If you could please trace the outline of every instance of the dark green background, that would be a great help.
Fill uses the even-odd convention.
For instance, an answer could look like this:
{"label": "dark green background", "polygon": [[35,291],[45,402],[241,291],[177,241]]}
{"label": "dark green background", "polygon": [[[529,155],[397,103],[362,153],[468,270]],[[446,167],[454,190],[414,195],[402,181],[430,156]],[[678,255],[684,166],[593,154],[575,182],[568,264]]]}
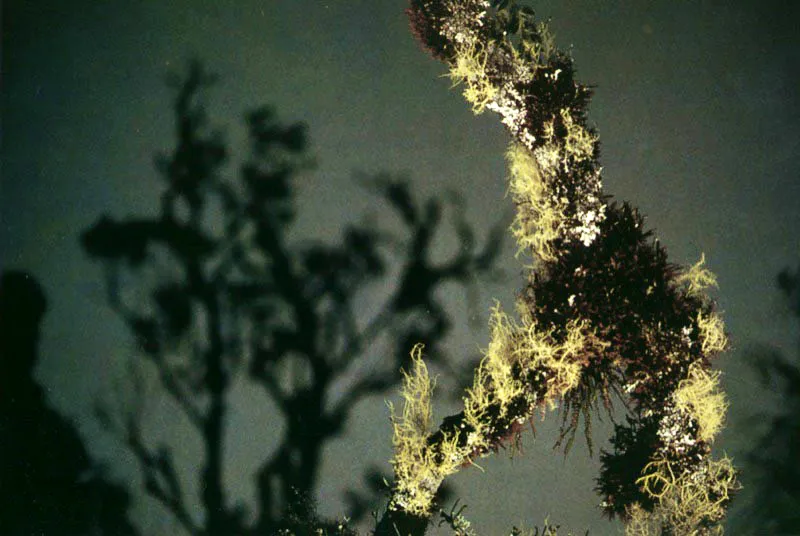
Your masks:
{"label": "dark green background", "polygon": [[[497,119],[488,114],[475,118],[444,77],[444,67],[427,57],[410,38],[401,0],[177,0],[165,1],[13,0],[2,3],[2,185],[0,189],[0,268],[28,269],[42,281],[51,305],[44,324],[38,377],[49,389],[50,401],[76,421],[94,453],[137,492],[135,517],[148,534],[172,532],[169,517],[141,494],[132,458],[91,419],[91,405],[124,370],[124,359],[133,353],[122,324],[105,306],[100,267],[83,258],[77,236],[104,211],[117,216],[152,211],[160,185],[151,167],[153,152],[170,147],[172,127],[164,75],[198,56],[222,77],[210,106],[235,148],[242,148],[241,112],[260,103],[274,104],[283,118],[308,122],[319,169],[302,180],[296,239],[335,239],[342,224],[365,214],[380,222],[384,209],[351,179],[353,172],[408,171],[421,193],[434,194],[451,187],[464,195],[473,224],[482,231],[511,212],[505,196],[503,154],[507,139]],[[739,457],[752,445],[747,418],[777,402],[761,391],[744,362],[745,349],[760,341],[794,352],[792,324],[773,285],[776,272],[800,261],[800,98],[800,4],[794,1],[618,0],[569,0],[531,3],[542,17],[552,17],[558,44],[572,47],[580,80],[598,86],[589,116],[600,132],[606,191],[640,207],[676,262],[694,263],[703,251],[720,280],[719,303],[732,336],[733,349],[721,362],[731,400],[730,423],[718,448]],[[619,529],[600,519],[592,489],[596,466],[579,447],[566,462],[550,451],[553,425],[543,424],[535,442],[526,436],[526,455],[510,461],[503,454],[453,478],[478,531],[489,534],[550,519],[574,530],[592,527],[592,534],[610,534]],[[330,446],[323,469],[320,505],[323,514],[338,514],[342,489],[357,485],[367,460],[385,464],[391,452],[388,413],[381,399],[372,399],[349,425],[347,437]],[[229,477],[235,497],[248,502],[252,492],[249,475],[270,445],[270,407],[259,390],[242,385],[234,397],[240,404],[231,424]],[[493,296],[510,305],[521,282],[520,262],[510,244],[501,262],[510,276],[506,284],[484,289],[476,318],[469,318],[460,292],[449,298],[458,328],[450,341],[453,356],[466,355],[487,341],[485,318]],[[200,452],[178,420],[153,421],[152,436],[179,440],[178,451],[194,457]]]}

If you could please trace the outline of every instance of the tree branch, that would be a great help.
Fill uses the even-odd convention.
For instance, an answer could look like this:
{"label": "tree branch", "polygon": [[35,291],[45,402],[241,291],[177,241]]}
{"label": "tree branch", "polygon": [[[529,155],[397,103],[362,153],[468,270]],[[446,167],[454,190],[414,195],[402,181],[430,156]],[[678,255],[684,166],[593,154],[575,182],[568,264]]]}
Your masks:
{"label": "tree branch", "polygon": [[131,451],[139,462],[145,482],[145,488],[148,494],[164,505],[190,534],[200,534],[201,532],[190,515],[188,511],[178,477],[175,472],[169,451],[164,448],[159,449],[157,453],[150,451],[141,440],[138,424],[128,428],[127,443]]}
{"label": "tree branch", "polygon": [[150,356],[151,361],[154,363],[158,371],[159,380],[164,389],[168,392],[190,421],[197,428],[201,427],[204,418],[203,413],[199,407],[193,403],[185,387],[180,385],[180,382],[174,372],[166,363],[162,357]]}

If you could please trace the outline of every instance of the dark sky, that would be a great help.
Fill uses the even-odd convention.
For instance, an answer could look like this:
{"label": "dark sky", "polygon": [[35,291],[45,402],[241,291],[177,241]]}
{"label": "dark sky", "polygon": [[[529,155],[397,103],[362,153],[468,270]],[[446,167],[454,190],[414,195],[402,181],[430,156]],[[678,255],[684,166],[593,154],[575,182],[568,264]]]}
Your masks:
{"label": "dark sky", "polygon": [[[118,375],[132,350],[120,321],[105,307],[100,268],[85,259],[78,245],[78,234],[105,212],[119,217],[152,211],[160,185],[151,167],[154,152],[168,149],[172,140],[165,75],[197,56],[221,76],[210,109],[235,147],[242,140],[241,113],[260,103],[274,104],[283,119],[307,121],[319,169],[302,181],[296,239],[336,238],[343,223],[367,215],[380,219],[382,208],[353,181],[353,172],[408,172],[421,194],[436,194],[452,188],[464,195],[473,226],[483,231],[511,210],[505,195],[503,153],[508,139],[494,116],[474,117],[444,77],[444,68],[421,52],[409,34],[401,0],[174,0],[168,1],[13,0],[2,3],[2,184],[0,188],[0,268],[28,269],[43,283],[51,306],[44,323],[39,376],[55,405],[77,421],[90,446],[120,478],[131,480],[133,460],[91,420],[92,401]],[[560,46],[572,48],[580,80],[598,86],[589,116],[600,132],[606,191],[641,208],[675,262],[694,263],[703,252],[719,279],[718,299],[734,344],[720,363],[731,398],[730,424],[718,448],[741,455],[749,444],[747,418],[767,403],[744,362],[747,347],[760,342],[795,351],[790,321],[774,288],[775,273],[800,261],[800,97],[800,4],[794,1],[552,0],[529,4],[551,21]],[[515,524],[540,524],[546,516],[576,530],[592,527],[592,534],[611,534],[617,529],[599,518],[591,488],[596,465],[578,448],[565,464],[551,449],[546,425],[523,458],[487,460],[485,475],[471,469],[455,479],[480,532],[493,535]],[[383,464],[391,453],[387,411],[381,399],[374,399],[349,426],[347,438],[330,447],[323,471],[322,512],[337,513],[341,489],[357,485],[365,460]],[[252,491],[248,476],[269,442],[269,410],[259,391],[242,386],[235,399],[265,409],[258,414],[240,410],[232,427],[230,479],[244,501]],[[478,312],[487,311],[494,296],[509,305],[521,283],[520,263],[510,247],[501,262],[510,275],[507,283],[485,290]],[[464,326],[453,335],[453,355],[487,343],[486,327]],[[150,501],[138,500],[137,511],[149,531],[164,532],[168,520]],[[180,425],[156,422],[153,433],[180,437]],[[463,325],[466,315],[460,294],[450,301]]]}

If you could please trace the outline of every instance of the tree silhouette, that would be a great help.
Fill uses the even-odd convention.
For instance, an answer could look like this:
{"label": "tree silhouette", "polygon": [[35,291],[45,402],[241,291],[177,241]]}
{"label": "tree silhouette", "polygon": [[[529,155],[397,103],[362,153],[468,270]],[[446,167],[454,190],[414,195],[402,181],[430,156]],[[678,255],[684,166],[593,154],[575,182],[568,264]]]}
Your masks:
{"label": "tree silhouette", "polygon": [[[800,451],[800,354],[790,357],[773,350],[756,350],[752,356],[754,365],[760,374],[765,387],[778,394],[781,402],[780,410],[770,418],[762,436],[748,457],[748,467],[752,473],[753,487],[750,494],[751,500],[746,509],[745,526],[755,534],[787,535],[800,533],[800,467],[797,456]],[[787,300],[791,313],[800,321],[800,268],[793,273],[788,270],[781,271],[777,279],[778,286]]]}
{"label": "tree silhouette", "polygon": [[[490,274],[501,243],[501,229],[495,229],[484,248],[478,250],[473,232],[454,203],[455,229],[460,242],[458,252],[444,264],[430,259],[431,243],[441,225],[442,203],[434,199],[418,204],[406,180],[383,175],[372,182],[384,205],[401,219],[403,237],[360,224],[347,227],[340,244],[293,244],[286,236],[294,216],[294,176],[308,167],[306,128],[301,124],[282,125],[270,107],[258,108],[245,115],[251,153],[234,181],[225,178],[223,168],[229,153],[221,134],[209,125],[203,95],[215,79],[196,61],[182,78],[173,80],[177,145],[171,153],[157,157],[157,168],[164,185],[157,216],[116,220],[104,215],[81,236],[86,254],[104,262],[109,303],[125,321],[147,361],[156,367],[160,388],[171,397],[200,436],[204,451],[199,472],[203,518],[199,522],[192,513],[172,451],[166,446],[153,447],[143,433],[141,404],[129,404],[123,415],[101,408],[100,417],[118,431],[139,462],[148,494],[160,502],[190,534],[272,534],[281,529],[295,530],[313,516],[313,498],[324,444],[341,432],[355,405],[366,396],[381,393],[398,382],[412,342],[424,342],[433,353],[450,324],[435,291],[448,281],[469,284],[478,276]],[[258,511],[256,523],[247,524],[243,512],[230,504],[223,481],[225,436],[231,383],[238,371],[245,371],[273,399],[284,425],[279,445],[267,456],[257,475]],[[354,301],[372,283],[386,276],[389,262],[401,268],[397,285],[372,318],[364,318]],[[358,373],[369,346],[388,335],[398,346],[378,372]],[[349,380],[345,394],[332,401],[333,387]],[[393,247],[400,258],[386,256]]]}
{"label": "tree silhouette", "polygon": [[38,355],[39,325],[46,310],[46,299],[38,283],[27,273],[10,271],[3,273],[0,285],[0,435],[2,442],[0,461],[0,534],[13,536],[64,534],[131,535],[136,533],[126,516],[129,500],[128,492],[118,485],[108,481],[92,463],[74,427],[47,405],[43,391],[33,377]]}

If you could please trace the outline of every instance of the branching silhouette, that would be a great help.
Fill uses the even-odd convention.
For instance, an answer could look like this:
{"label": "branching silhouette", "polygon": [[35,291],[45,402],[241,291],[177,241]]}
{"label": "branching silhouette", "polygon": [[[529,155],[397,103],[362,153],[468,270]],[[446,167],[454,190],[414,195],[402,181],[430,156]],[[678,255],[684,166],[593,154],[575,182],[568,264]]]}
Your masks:
{"label": "branching silhouette", "polygon": [[[269,106],[253,110],[246,117],[251,153],[234,182],[224,176],[223,169],[229,153],[221,134],[208,123],[203,93],[215,80],[199,63],[192,63],[186,76],[174,82],[177,145],[172,153],[157,158],[157,167],[164,184],[158,215],[117,220],[103,215],[81,238],[86,254],[104,262],[109,302],[135,336],[144,357],[156,368],[161,388],[176,402],[202,439],[204,454],[200,476],[202,520],[193,515],[172,451],[166,446],[153,447],[143,433],[140,404],[130,403],[123,414],[100,408],[100,417],[120,433],[141,466],[148,494],[160,502],[190,534],[273,534],[279,530],[294,530],[313,514],[313,498],[324,445],[341,432],[358,401],[384,391],[398,383],[412,343],[424,342],[433,355],[450,325],[435,291],[448,281],[469,285],[479,276],[491,276],[503,233],[495,228],[483,249],[477,246],[475,236],[458,210],[454,210],[459,252],[445,263],[434,263],[430,257],[432,239],[440,228],[443,203],[433,198],[421,205],[413,198],[408,180],[384,175],[372,182],[384,205],[400,218],[402,237],[364,225],[347,226],[340,244],[294,245],[286,236],[294,217],[294,177],[310,167],[304,124],[282,124]],[[283,422],[283,436],[257,472],[257,520],[248,525],[242,511],[231,506],[223,481],[229,397],[235,375],[242,370],[273,399]],[[391,296],[367,319],[356,307],[356,297],[387,274],[389,263],[402,268]],[[362,372],[369,346],[386,336],[397,342],[393,357],[368,374]],[[401,258],[389,258],[387,248],[402,243]],[[357,511],[367,510],[356,494],[350,496]],[[343,396],[332,396],[343,381],[347,387]]]}
{"label": "branching silhouette", "polygon": [[[791,357],[774,350],[758,349],[753,354],[753,364],[760,374],[764,385],[781,397],[781,409],[770,418],[762,436],[749,456],[748,460],[754,484],[751,494],[744,525],[753,534],[787,535],[800,533],[800,467],[796,456],[800,449],[800,354]],[[800,321],[800,268],[794,273],[786,269],[779,274],[777,282],[788,303],[791,313]]]}
{"label": "branching silhouette", "polygon": [[47,535],[56,534],[74,535],[83,534],[124,536],[137,534],[127,518],[129,495],[124,488],[107,480],[92,462],[74,427],[48,405],[43,391],[34,378],[34,371],[38,356],[39,326],[46,310],[46,300],[41,288],[30,275],[20,272],[4,272],[0,281],[0,436],[2,440],[0,469],[0,534],[11,536]]}

